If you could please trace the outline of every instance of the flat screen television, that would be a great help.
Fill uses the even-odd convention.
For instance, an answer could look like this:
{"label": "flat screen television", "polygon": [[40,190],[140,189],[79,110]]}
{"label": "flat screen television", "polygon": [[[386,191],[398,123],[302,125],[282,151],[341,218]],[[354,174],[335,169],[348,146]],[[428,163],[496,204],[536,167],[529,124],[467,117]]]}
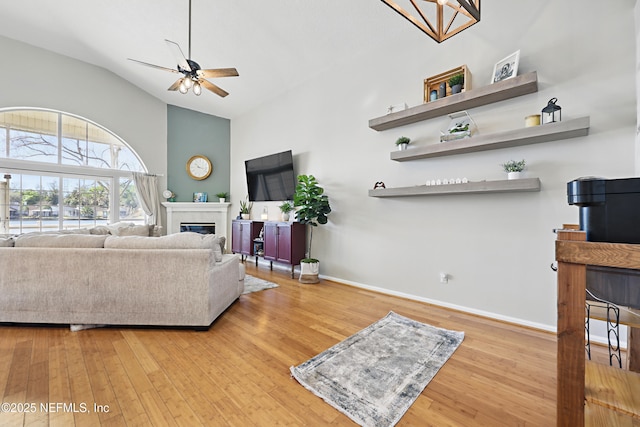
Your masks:
{"label": "flat screen television", "polygon": [[297,182],[293,167],[292,150],[282,152],[245,161],[245,166],[247,181],[249,201],[279,201],[292,200]]}

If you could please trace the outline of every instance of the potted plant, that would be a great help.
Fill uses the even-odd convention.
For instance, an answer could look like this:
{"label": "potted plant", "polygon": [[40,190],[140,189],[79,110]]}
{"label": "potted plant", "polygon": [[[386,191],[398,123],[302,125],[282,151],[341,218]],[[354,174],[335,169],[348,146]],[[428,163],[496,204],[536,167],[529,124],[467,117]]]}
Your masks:
{"label": "potted plant", "polygon": [[410,142],[410,138],[403,136],[401,136],[401,137],[397,139],[395,144],[396,144],[399,150],[406,150]]}
{"label": "potted plant", "polygon": [[240,214],[243,220],[244,219],[250,219],[250,214],[254,203],[249,201],[248,197],[247,195],[244,201],[240,201]]}
{"label": "potted plant", "polygon": [[522,178],[523,172],[525,168],[526,163],[524,159],[520,161],[511,160],[501,165],[506,173],[507,171],[507,179],[517,179]]}
{"label": "potted plant", "polygon": [[289,201],[284,201],[280,206],[279,204],[279,208],[282,214],[282,220],[286,222],[287,221],[289,221],[290,217],[290,213],[294,208],[293,203]]}
{"label": "potted plant", "polygon": [[328,220],[327,216],[331,211],[328,197],[324,193],[324,189],[318,185],[316,178],[312,175],[299,175],[294,197],[294,206],[299,208],[296,212],[296,219],[301,223],[306,225],[309,230],[309,241],[308,248],[306,252],[306,258],[301,261],[301,272],[299,280],[302,283],[318,283],[319,261],[311,256],[311,249],[313,228],[321,224],[326,224]]}
{"label": "potted plant", "polygon": [[462,74],[457,74],[450,77],[449,81],[449,85],[451,89],[452,94],[460,93],[462,89],[462,87],[464,83],[464,75]]}
{"label": "potted plant", "polygon": [[219,198],[219,201],[220,203],[224,203],[228,197],[229,196],[227,192],[220,192],[215,195]]}

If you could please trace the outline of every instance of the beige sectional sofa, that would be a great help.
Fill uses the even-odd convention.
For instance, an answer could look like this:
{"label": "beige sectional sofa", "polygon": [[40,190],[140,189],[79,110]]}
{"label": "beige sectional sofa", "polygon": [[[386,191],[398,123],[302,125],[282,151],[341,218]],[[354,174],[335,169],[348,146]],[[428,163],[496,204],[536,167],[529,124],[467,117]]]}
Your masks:
{"label": "beige sectional sofa", "polygon": [[0,261],[0,322],[68,324],[77,325],[88,324],[181,326],[205,329],[242,294],[244,287],[244,274],[237,255],[223,255],[224,238],[194,233],[180,233],[159,237],[147,237],[131,235],[94,234],[88,232],[83,234],[26,234],[12,238],[0,238]]}

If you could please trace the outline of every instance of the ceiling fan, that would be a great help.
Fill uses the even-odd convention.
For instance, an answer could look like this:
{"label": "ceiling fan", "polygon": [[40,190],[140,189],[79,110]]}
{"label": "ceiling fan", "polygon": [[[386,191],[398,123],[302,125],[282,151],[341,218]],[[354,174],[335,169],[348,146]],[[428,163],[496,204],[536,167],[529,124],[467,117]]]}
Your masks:
{"label": "ceiling fan", "polygon": [[165,39],[165,41],[172,51],[177,62],[177,69],[168,68],[129,58],[128,59],[143,65],[183,75],[167,89],[170,91],[174,91],[178,90],[181,94],[186,94],[190,88],[193,88],[193,93],[198,96],[202,93],[202,87],[222,97],[226,97],[229,93],[205,79],[210,78],[218,78],[223,77],[240,76],[235,68],[202,69],[199,64],[191,59],[191,0],[189,0],[189,45],[188,58],[185,57],[179,45],[175,42]]}

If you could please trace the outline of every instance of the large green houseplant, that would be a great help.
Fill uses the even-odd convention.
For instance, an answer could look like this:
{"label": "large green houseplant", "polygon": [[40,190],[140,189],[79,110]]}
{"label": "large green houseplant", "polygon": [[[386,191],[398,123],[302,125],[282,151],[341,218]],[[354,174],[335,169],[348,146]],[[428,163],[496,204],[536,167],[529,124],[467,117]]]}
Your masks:
{"label": "large green houseplant", "polygon": [[327,216],[331,211],[328,196],[324,194],[324,189],[318,185],[316,178],[312,175],[299,175],[294,197],[294,206],[298,208],[295,215],[298,222],[306,225],[309,231],[309,242],[306,253],[306,258],[302,260],[301,267],[300,282],[305,283],[318,283],[319,260],[311,257],[311,249],[313,233],[314,228],[321,224],[326,224],[328,220]]}

